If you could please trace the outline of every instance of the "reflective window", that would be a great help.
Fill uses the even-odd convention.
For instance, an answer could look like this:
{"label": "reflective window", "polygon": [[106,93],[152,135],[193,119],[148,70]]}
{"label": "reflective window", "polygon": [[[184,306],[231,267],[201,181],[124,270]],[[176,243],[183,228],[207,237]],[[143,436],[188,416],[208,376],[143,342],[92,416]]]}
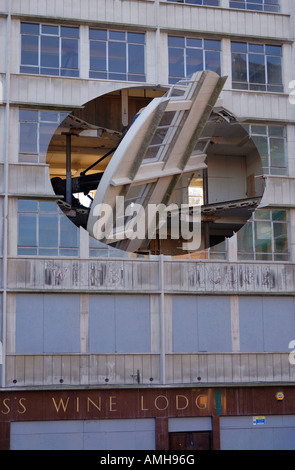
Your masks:
{"label": "reflective window", "polygon": [[232,60],[232,87],[236,89],[275,92],[283,92],[282,69],[282,47],[279,46],[231,42]]}
{"label": "reflective window", "polygon": [[230,0],[230,8],[244,9],[249,10],[263,11],[270,12],[280,12],[280,0]]}
{"label": "reflective window", "polygon": [[42,25],[30,23],[21,23],[21,63],[20,72],[23,73],[60,76],[79,77],[79,56],[78,52],[79,44],[79,28],[48,25]]}
{"label": "reflective window", "polygon": [[46,155],[50,141],[59,124],[64,120],[68,113],[63,113],[48,111],[25,110],[21,109],[19,112],[19,162],[46,163]]}
{"label": "reflective window", "polygon": [[289,248],[289,232],[288,211],[281,209],[260,209],[255,211],[253,216],[238,233],[238,260],[244,260],[289,261],[290,257]]}
{"label": "reflective window", "polygon": [[186,37],[168,36],[169,60],[169,83],[175,83],[183,78],[187,78],[197,71],[211,70],[219,74],[221,73],[221,41]]}
{"label": "reflective window", "polygon": [[196,5],[213,6],[219,6],[220,2],[220,0],[167,0],[168,2],[181,3],[192,4]]}
{"label": "reflective window", "polygon": [[27,200],[19,200],[18,205],[18,255],[43,256],[79,256],[79,229],[64,215],[55,202]]}
{"label": "reflective window", "polygon": [[114,31],[90,29],[89,35],[90,39],[90,70],[89,74],[90,78],[136,81],[144,82],[146,80],[145,71],[145,34],[119,31]]}
{"label": "reflective window", "polygon": [[286,128],[283,126],[270,126],[253,124],[246,127],[248,132],[255,143],[259,152],[262,161],[263,173],[266,175],[288,175],[287,162],[287,147]]}

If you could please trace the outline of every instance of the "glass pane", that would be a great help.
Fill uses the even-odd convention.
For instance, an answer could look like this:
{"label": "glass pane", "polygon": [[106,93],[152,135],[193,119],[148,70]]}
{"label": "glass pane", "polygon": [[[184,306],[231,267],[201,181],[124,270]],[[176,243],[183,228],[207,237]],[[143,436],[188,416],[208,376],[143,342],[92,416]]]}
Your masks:
{"label": "glass pane", "polygon": [[18,203],[18,211],[21,212],[37,212],[38,210],[38,201],[28,200],[19,200]]}
{"label": "glass pane", "polygon": [[265,70],[264,55],[256,54],[249,54],[249,82],[252,83],[264,83],[266,82],[265,75]]}
{"label": "glass pane", "polygon": [[75,38],[79,38],[79,28],[73,27],[66,27],[62,26],[61,29],[61,35],[62,37]]}
{"label": "glass pane", "polygon": [[213,71],[220,75],[221,74],[220,59],[220,54],[219,52],[207,51],[205,53],[205,69]]}
{"label": "glass pane", "polygon": [[126,45],[125,43],[113,42],[109,42],[109,70],[110,72],[121,73],[126,73]]}
{"label": "glass pane", "polygon": [[52,215],[39,215],[39,246],[48,248],[53,247],[58,247],[58,216]]}
{"label": "glass pane", "polygon": [[247,82],[247,69],[246,54],[234,53],[232,57],[232,77],[233,81],[243,82]]}
{"label": "glass pane", "polygon": [[285,153],[285,141],[282,139],[270,138],[270,156],[271,166],[278,167],[284,167],[286,166]]}
{"label": "glass pane", "polygon": [[21,122],[20,125],[20,140],[19,149],[20,153],[29,153],[36,154],[38,153],[37,142],[37,131],[38,127],[37,123],[27,123]]}
{"label": "glass pane", "polygon": [[41,30],[43,35],[44,34],[55,35],[59,35],[59,28],[58,26],[46,25],[42,25]]}
{"label": "glass pane", "polygon": [[209,40],[204,40],[204,49],[219,51],[221,51],[221,41]]}
{"label": "glass pane", "polygon": [[60,246],[63,247],[77,247],[78,245],[78,237],[79,229],[66,217],[61,215],[60,220]]}
{"label": "glass pane", "polygon": [[267,59],[267,67],[268,83],[274,85],[278,85],[282,84],[282,73],[281,58],[279,57],[272,57],[268,56]]}
{"label": "glass pane", "polygon": [[40,201],[40,211],[43,212],[57,212],[58,209],[58,205],[54,202],[42,201]]}
{"label": "glass pane", "polygon": [[198,71],[202,71],[204,67],[203,62],[203,50],[199,49],[192,49],[188,48],[187,50],[186,48],[187,66],[187,76],[189,76]]}
{"label": "glass pane", "polygon": [[175,77],[183,77],[185,76],[184,71],[184,49],[174,48],[170,48],[169,51],[169,75]]}
{"label": "glass pane", "polygon": [[255,219],[264,220],[270,220],[271,218],[271,211],[266,209],[257,209],[255,213]]}
{"label": "glass pane", "polygon": [[37,36],[22,36],[21,47],[21,63],[24,65],[38,66],[38,45],[39,37]]}
{"label": "glass pane", "polygon": [[272,220],[277,221],[287,221],[288,217],[288,212],[285,210],[273,210],[272,213]]}
{"label": "glass pane", "polygon": [[261,158],[262,162],[262,166],[268,167],[267,166],[269,165],[268,158],[268,142],[267,137],[261,136],[252,136],[252,139],[256,146]]}
{"label": "glass pane", "polygon": [[98,30],[90,29],[89,34],[89,38],[92,39],[98,39],[107,40],[107,31],[105,30]]}
{"label": "glass pane", "polygon": [[31,34],[38,35],[39,35],[39,24],[25,23],[21,23],[21,33]]}
{"label": "glass pane", "polygon": [[75,39],[64,39],[63,37],[62,42],[61,59],[61,63],[63,68],[73,69],[77,69],[78,67],[78,41]]}
{"label": "glass pane", "polygon": [[145,42],[145,34],[139,33],[127,33],[127,38],[128,42],[133,43],[144,44]]}
{"label": "glass pane", "polygon": [[106,70],[106,43],[101,41],[91,41],[90,44],[90,69],[93,70],[98,70],[102,71]]}
{"label": "glass pane", "polygon": [[256,222],[255,225],[255,251],[261,253],[271,253],[272,251],[272,237],[271,222]]}
{"label": "glass pane", "polygon": [[168,46],[179,47],[184,47],[185,45],[185,39],[183,37],[179,37],[169,36],[168,39]]}
{"label": "glass pane", "polygon": [[274,236],[274,251],[278,253],[287,253],[288,251],[288,235],[287,231],[288,225],[284,223],[275,223],[273,224]]}
{"label": "glass pane", "polygon": [[27,215],[21,214],[19,215],[18,238],[18,245],[21,246],[33,247],[37,245],[36,229],[37,223],[37,217],[33,215]]}
{"label": "glass pane", "polygon": [[125,32],[117,31],[109,31],[109,39],[119,41],[125,41],[126,39]]}
{"label": "glass pane", "polygon": [[58,68],[59,66],[59,38],[52,36],[44,36],[42,37],[41,38],[41,66],[45,67],[49,67]]}
{"label": "glass pane", "polygon": [[145,70],[144,46],[141,45],[129,44],[128,48],[129,62],[129,72],[132,73],[141,73],[143,74]]}
{"label": "glass pane", "polygon": [[238,252],[252,252],[253,250],[253,227],[251,222],[247,222],[242,229],[238,231],[238,237],[237,235],[238,245]]}
{"label": "glass pane", "polygon": [[40,113],[40,119],[41,121],[52,122],[58,122],[58,114],[57,112],[43,111],[41,112]]}
{"label": "glass pane", "polygon": [[46,154],[51,140],[54,133],[57,127],[57,124],[45,123],[40,123],[39,147],[39,152],[42,154]]}

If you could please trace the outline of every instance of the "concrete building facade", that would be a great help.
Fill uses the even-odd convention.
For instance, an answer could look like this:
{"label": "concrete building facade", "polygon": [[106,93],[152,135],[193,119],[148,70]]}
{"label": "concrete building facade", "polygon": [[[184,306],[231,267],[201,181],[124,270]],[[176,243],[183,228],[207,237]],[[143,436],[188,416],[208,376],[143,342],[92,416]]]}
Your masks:
{"label": "concrete building facade", "polygon": [[[295,349],[295,160],[294,39],[295,9],[293,0],[234,1],[228,0],[171,1],[159,0],[21,0],[0,0],[0,28],[3,46],[0,58],[0,257],[1,271],[0,298],[0,449],[180,449],[294,449],[295,423],[295,361],[291,352]],[[249,132],[261,155],[265,188],[260,206],[241,230],[220,243],[183,257],[160,254],[130,254],[96,242],[83,227],[77,228],[62,211],[50,180],[54,176],[65,176],[65,137],[60,133],[53,147],[50,141],[57,128],[69,114],[109,130],[99,150],[84,150],[88,162],[75,153],[73,176],[109,148],[140,109],[179,80],[188,77],[193,71],[209,69],[228,77],[220,96],[223,104]],[[239,184],[238,174],[230,171],[235,163],[224,158],[221,171],[210,173],[211,181],[219,185],[225,199],[227,189]]]}

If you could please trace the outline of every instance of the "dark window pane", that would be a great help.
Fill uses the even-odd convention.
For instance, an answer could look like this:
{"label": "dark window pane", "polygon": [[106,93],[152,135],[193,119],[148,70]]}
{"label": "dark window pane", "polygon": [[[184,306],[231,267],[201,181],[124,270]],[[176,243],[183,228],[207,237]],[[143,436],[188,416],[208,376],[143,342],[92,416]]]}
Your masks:
{"label": "dark window pane", "polygon": [[267,59],[267,67],[268,83],[274,85],[278,85],[282,84],[282,75],[281,58],[277,57],[268,56]]}
{"label": "dark window pane", "polygon": [[40,123],[39,145],[39,150],[41,154],[46,154],[48,149],[49,144],[55,131],[57,127],[57,122],[56,124],[46,123]]}
{"label": "dark window pane", "polygon": [[37,35],[39,35],[39,24],[25,23],[21,23],[21,33]]}
{"label": "dark window pane", "polygon": [[78,41],[75,39],[64,39],[63,37],[62,41],[61,60],[61,65],[63,68],[76,69],[78,68]]}
{"label": "dark window pane", "polygon": [[185,39],[183,37],[179,37],[169,36],[168,39],[168,46],[175,47],[184,47],[185,45]]}
{"label": "dark window pane", "polygon": [[174,48],[170,48],[169,51],[169,74],[170,76],[179,77],[183,77],[185,76],[184,71],[184,50],[182,49]]}
{"label": "dark window pane", "polygon": [[220,41],[210,40],[204,40],[204,49],[212,50],[221,51],[221,43]]}
{"label": "dark window pane", "polygon": [[79,38],[79,28],[71,27],[61,27],[61,35],[62,37],[75,38]]}
{"label": "dark window pane", "polygon": [[102,71],[106,70],[106,43],[101,41],[91,41],[90,44],[90,69],[93,70],[98,70]]}
{"label": "dark window pane", "polygon": [[144,50],[144,46],[141,45],[129,44],[128,48],[129,64],[129,72],[132,73],[144,73],[145,63]]}
{"label": "dark window pane", "polygon": [[205,53],[205,69],[213,71],[219,74],[221,73],[220,60],[220,54],[219,52],[207,51]]}
{"label": "dark window pane", "polygon": [[288,239],[287,228],[288,228],[287,224],[283,223],[274,223],[273,228],[274,226],[274,251],[278,253],[287,253],[289,248],[288,245]]}
{"label": "dark window pane", "polygon": [[232,77],[233,81],[240,82],[247,82],[247,67],[246,54],[234,53],[232,59]]}
{"label": "dark window pane", "polygon": [[20,214],[19,217],[18,238],[18,242],[19,246],[22,246],[33,247],[37,245],[36,228],[37,221],[36,217],[37,216]]}
{"label": "dark window pane", "polygon": [[146,43],[145,42],[145,34],[139,33],[127,33],[127,38],[128,42],[142,44]]}
{"label": "dark window pane", "polygon": [[44,25],[43,24],[41,30],[42,34],[57,35],[59,35],[59,30],[58,26]]}
{"label": "dark window pane", "polygon": [[122,73],[126,73],[126,45],[125,43],[115,42],[109,42],[109,71],[111,72]]}
{"label": "dark window pane", "polygon": [[270,138],[270,154],[271,166],[278,167],[284,167],[286,166],[285,157],[285,141],[282,139]]}
{"label": "dark window pane", "polygon": [[53,247],[58,247],[58,216],[52,215],[39,215],[39,246],[48,248]]}
{"label": "dark window pane", "polygon": [[103,40],[107,40],[107,31],[105,30],[98,30],[90,29],[89,34],[89,38],[92,39]]}
{"label": "dark window pane", "polygon": [[37,140],[38,134],[37,129],[37,124],[35,123],[27,123],[21,122],[20,125],[20,143],[19,147],[20,149],[20,153],[28,153],[37,154],[38,150],[37,145]]}
{"label": "dark window pane", "polygon": [[188,38],[187,39],[187,47],[202,48],[202,39]]}
{"label": "dark window pane", "polygon": [[59,66],[59,38],[52,36],[45,36],[41,37],[41,66],[44,67],[58,68]]}
{"label": "dark window pane", "polygon": [[77,247],[78,245],[78,234],[79,232],[76,226],[65,216],[61,216],[60,221],[60,246],[64,248],[67,247]]}
{"label": "dark window pane", "polygon": [[38,36],[22,36],[21,55],[21,63],[24,65],[33,65],[38,66],[38,43],[39,39]]}
{"label": "dark window pane", "polygon": [[114,40],[121,41],[125,41],[126,39],[125,32],[117,31],[109,31],[109,39]]}
{"label": "dark window pane", "polygon": [[256,54],[249,54],[249,82],[252,83],[258,83],[262,84],[266,82],[265,75],[265,62],[264,64],[265,59],[264,55]]}
{"label": "dark window pane", "polygon": [[24,110],[20,110],[19,115],[20,122],[21,121],[29,121],[38,122],[38,111]]}
{"label": "dark window pane", "polygon": [[188,48],[187,50],[186,48],[187,64],[187,76],[189,76],[194,73],[198,71],[202,71],[204,69],[203,60],[203,50],[201,49],[192,49]]}
{"label": "dark window pane", "polygon": [[246,53],[247,51],[247,43],[242,43],[232,42],[231,44],[231,48],[232,52],[242,52]]}

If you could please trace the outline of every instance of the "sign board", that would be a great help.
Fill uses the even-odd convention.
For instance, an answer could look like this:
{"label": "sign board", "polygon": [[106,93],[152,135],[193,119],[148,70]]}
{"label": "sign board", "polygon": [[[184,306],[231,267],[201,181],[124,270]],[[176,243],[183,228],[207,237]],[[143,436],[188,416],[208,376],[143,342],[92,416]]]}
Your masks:
{"label": "sign board", "polygon": [[254,416],[253,419],[253,425],[265,425],[265,416]]}

